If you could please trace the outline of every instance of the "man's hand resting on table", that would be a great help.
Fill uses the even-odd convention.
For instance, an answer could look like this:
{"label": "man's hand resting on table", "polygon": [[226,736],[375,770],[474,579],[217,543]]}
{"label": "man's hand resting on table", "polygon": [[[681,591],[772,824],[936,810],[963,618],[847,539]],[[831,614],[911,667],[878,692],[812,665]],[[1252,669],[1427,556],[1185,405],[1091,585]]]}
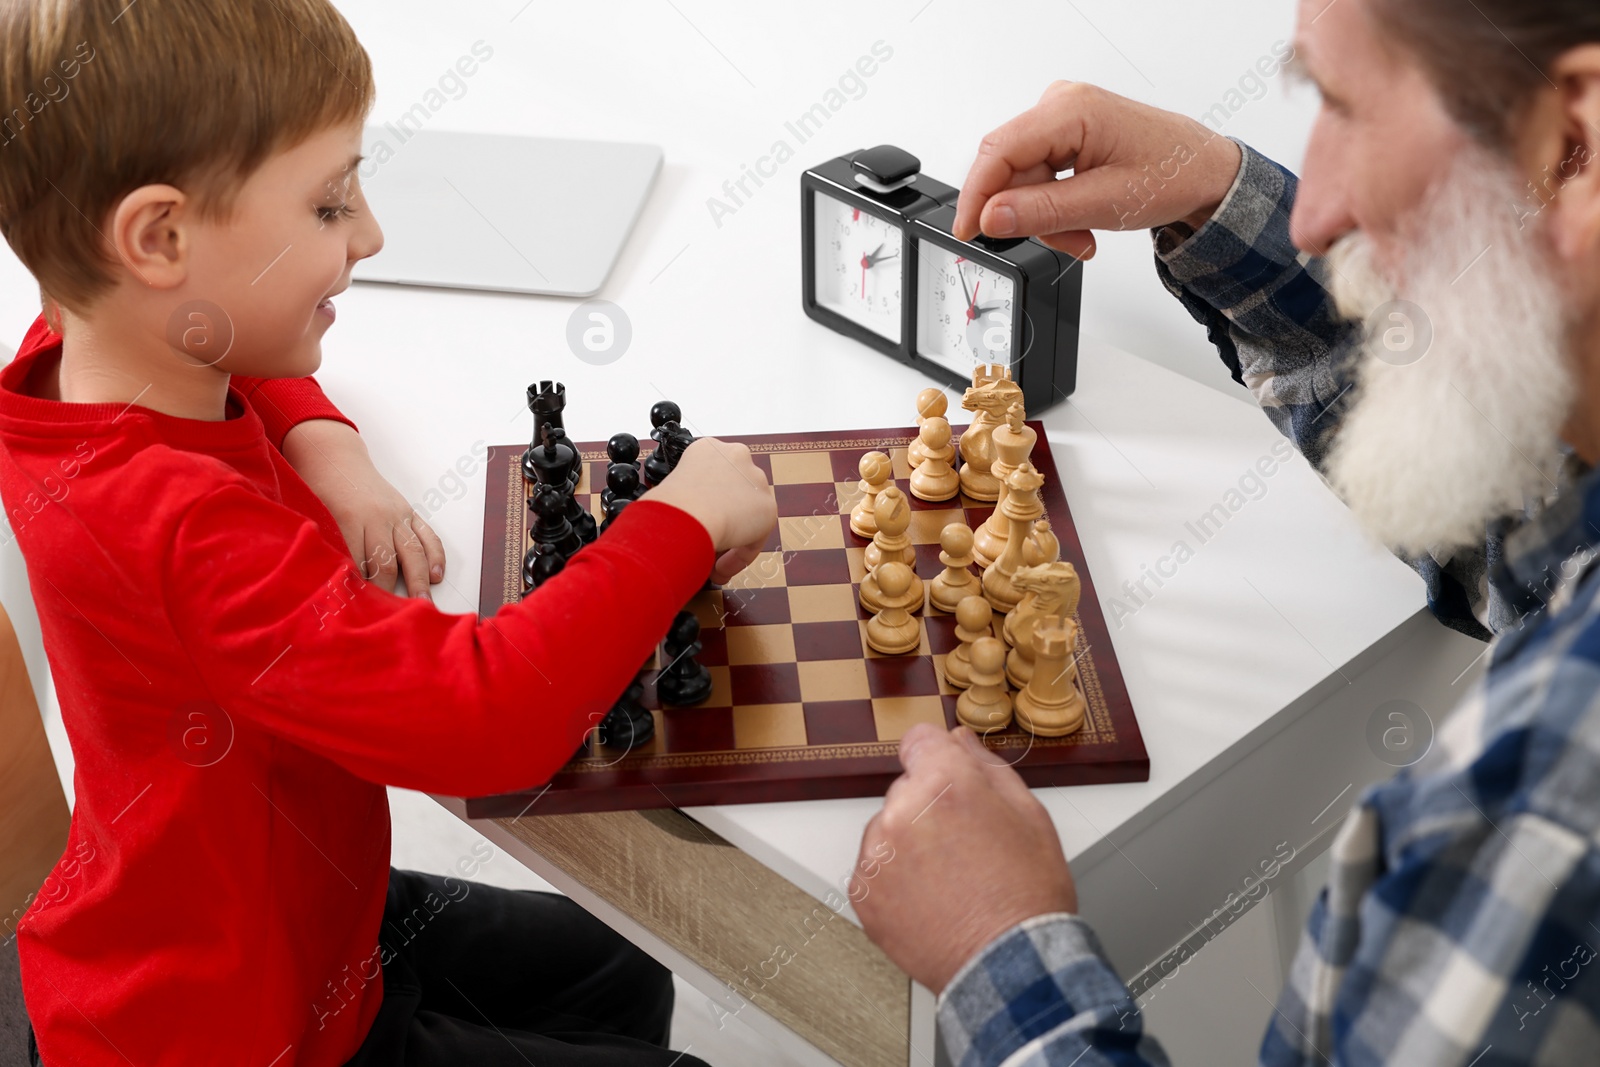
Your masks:
{"label": "man's hand resting on table", "polygon": [[724,584],[753,561],[777,522],[777,503],[764,473],[752,462],[749,448],[742,444],[722,442],[713,438],[699,438],[685,451],[670,477],[640,497],[676,506],[698,520],[712,539],[718,558],[711,580]]}
{"label": "man's hand resting on table", "polygon": [[1192,119],[1133,101],[1088,84],[1062,81],[1049,86],[1038,104],[985,136],[959,196],[954,232],[958,238],[1035,236],[1049,246],[1088,259],[1096,249],[1092,229],[1152,228],[1184,220],[1196,229],[1212,215],[1233,184],[1243,157],[1237,145]]}
{"label": "man's hand resting on table", "polygon": [[877,869],[854,908],[867,934],[897,965],[930,990],[940,994],[964,963],[1006,930],[1035,915],[1077,911],[1076,888],[1051,818],[1013,769],[984,747],[970,730],[962,727],[950,732],[922,723],[908,730],[899,747],[905,773],[890,786],[881,812],[866,826],[857,870]]}
{"label": "man's hand resting on table", "polygon": [[408,596],[429,598],[429,585],[444,579],[445,555],[439,538],[399,492],[376,469],[359,434],[348,425],[334,420],[314,419],[293,426],[283,440],[283,456],[331,511],[364,578],[387,590],[393,588],[398,575],[403,574]]}

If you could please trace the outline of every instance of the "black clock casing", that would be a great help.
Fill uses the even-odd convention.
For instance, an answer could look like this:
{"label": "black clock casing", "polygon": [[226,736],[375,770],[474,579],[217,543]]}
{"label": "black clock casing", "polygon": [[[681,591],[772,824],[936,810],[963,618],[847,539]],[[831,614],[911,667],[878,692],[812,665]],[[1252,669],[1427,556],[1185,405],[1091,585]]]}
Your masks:
{"label": "black clock casing", "polygon": [[[923,175],[915,157],[891,145],[851,152],[804,171],[801,177],[802,306],[807,317],[959,390],[970,386],[971,379],[917,353],[918,242],[937,244],[1011,278],[1015,289],[1010,371],[1022,390],[1028,411],[1033,414],[1068,396],[1075,387],[1081,300],[1082,268],[1078,260],[1031,239],[959,241],[950,233],[959,189]],[[896,343],[816,303],[815,194],[819,192],[900,227],[903,270],[900,340]],[[864,185],[858,175],[877,180],[877,190]]]}

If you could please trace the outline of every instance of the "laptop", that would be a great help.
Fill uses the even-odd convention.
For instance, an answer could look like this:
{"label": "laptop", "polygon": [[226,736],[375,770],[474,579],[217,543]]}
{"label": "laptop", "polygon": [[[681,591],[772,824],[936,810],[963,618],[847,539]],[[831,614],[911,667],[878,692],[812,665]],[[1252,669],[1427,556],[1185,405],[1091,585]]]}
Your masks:
{"label": "laptop", "polygon": [[365,195],[386,236],[383,251],[355,265],[352,278],[357,281],[580,297],[592,296],[601,289],[635,223],[663,162],[662,149],[654,145],[426,130],[390,123],[366,127],[359,170]]}

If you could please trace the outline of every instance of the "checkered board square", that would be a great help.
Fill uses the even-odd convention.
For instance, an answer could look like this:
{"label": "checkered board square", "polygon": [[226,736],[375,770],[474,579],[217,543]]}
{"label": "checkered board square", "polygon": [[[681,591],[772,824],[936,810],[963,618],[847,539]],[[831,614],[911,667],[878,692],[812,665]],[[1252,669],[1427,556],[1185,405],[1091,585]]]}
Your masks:
{"label": "checkered board square", "polygon": [[[858,592],[868,542],[849,530],[849,512],[860,497],[857,468],[862,453],[875,449],[891,455],[896,483],[910,499],[917,570],[927,581],[939,573],[939,534],[954,520],[978,527],[993,507],[967,498],[933,504],[910,497],[906,449],[914,428],[839,433],[728,437],[746,443],[771,483],[781,516],[760,557],[728,586],[701,592],[690,604],[702,623],[700,660],[712,674],[713,691],[701,706],[662,709],[654,691],[660,656],[646,669],[644,703],[656,720],[655,738],[628,752],[591,744],[542,789],[468,801],[474,818],[524,813],[537,795],[538,812],[547,813],[880,795],[898,774],[897,741],[917,722],[954,726],[957,691],[945,678],[943,661],[956,644],[954,618],[929,606],[922,613],[925,636],[915,652],[889,657],[867,648]],[[984,740],[1035,786],[1148,780],[1148,760],[1042,427],[1033,423],[1040,436],[1031,461],[1047,477],[1042,497],[1065,560],[1076,566],[1084,589],[1079,608],[1078,674],[1089,709],[1083,730],[1064,738],[1037,738],[1013,726]],[[527,490],[520,468],[523,445],[490,448],[480,612],[485,618],[522,596],[521,564],[529,545]],[[586,464],[577,494],[598,518],[606,461],[603,444],[579,444]]]}

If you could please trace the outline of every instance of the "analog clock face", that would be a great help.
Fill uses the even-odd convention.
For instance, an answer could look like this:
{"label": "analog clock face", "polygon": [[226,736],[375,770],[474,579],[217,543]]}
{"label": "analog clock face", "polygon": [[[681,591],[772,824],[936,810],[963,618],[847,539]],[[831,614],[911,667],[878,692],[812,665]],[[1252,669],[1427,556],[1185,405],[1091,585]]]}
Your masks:
{"label": "analog clock face", "polygon": [[825,194],[814,191],[814,250],[816,303],[896,344],[901,338],[903,260],[901,227]]}
{"label": "analog clock face", "polygon": [[1012,363],[1015,283],[1011,278],[928,241],[917,242],[918,268],[916,353],[963,376],[970,376],[976,364]]}

